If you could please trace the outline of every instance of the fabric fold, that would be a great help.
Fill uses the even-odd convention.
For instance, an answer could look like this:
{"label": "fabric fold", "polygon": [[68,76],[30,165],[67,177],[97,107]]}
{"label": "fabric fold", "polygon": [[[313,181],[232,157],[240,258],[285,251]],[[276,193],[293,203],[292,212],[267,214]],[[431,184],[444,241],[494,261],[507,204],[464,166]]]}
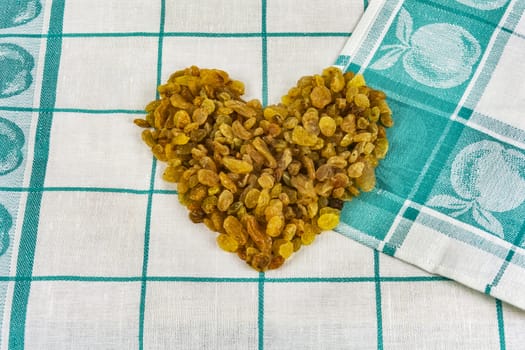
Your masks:
{"label": "fabric fold", "polygon": [[523,18],[525,3],[521,1],[502,1],[442,0],[426,3],[413,0],[372,1],[335,64],[343,69],[363,72],[369,84],[386,92],[397,124],[389,131],[390,153],[377,170],[377,189],[345,207],[344,222],[339,231],[372,247],[429,271],[452,279],[525,309],[525,196],[525,123],[522,116],[525,105],[525,85],[516,63],[525,53],[525,22]]}

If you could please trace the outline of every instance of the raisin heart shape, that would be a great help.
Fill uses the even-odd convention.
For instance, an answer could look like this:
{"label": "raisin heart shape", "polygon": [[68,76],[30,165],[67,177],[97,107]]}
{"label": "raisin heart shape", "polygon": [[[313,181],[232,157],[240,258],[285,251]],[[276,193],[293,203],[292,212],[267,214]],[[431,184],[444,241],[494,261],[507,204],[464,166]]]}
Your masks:
{"label": "raisin heart shape", "polygon": [[162,177],[167,181],[177,183],[179,201],[188,208],[190,219],[195,223],[204,223],[210,230],[218,232],[217,243],[223,250],[235,253],[257,271],[278,268],[303,245],[310,245],[321,232],[333,229],[338,225],[343,204],[364,191],[371,191],[375,185],[375,168],[388,151],[386,129],[394,124],[384,93],[366,86],[363,76],[330,67],[323,70],[322,74],[302,77],[282,99],[281,103],[264,107],[259,100],[244,101],[241,97],[244,93],[244,83],[230,78],[225,71],[214,69],[203,69],[193,66],[171,74],[166,84],[159,86],[160,99],[146,105],[146,119],[136,119],[134,123],[143,128],[142,138],[157,159],[168,164]]}

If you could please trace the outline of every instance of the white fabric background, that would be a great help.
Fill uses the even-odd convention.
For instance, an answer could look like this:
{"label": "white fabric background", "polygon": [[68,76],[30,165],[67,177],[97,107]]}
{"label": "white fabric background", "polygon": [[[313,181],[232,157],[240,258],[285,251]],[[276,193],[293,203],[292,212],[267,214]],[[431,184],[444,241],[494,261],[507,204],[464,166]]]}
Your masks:
{"label": "white fabric background", "polygon": [[[39,219],[33,271],[25,324],[25,347],[31,349],[283,349],[522,349],[525,342],[525,313],[451,281],[446,281],[372,250],[334,232],[323,233],[313,245],[304,248],[279,270],[267,272],[261,284],[259,275],[234,256],[217,249],[214,236],[202,225],[193,225],[172,192],[173,186],[162,181],[163,164],[156,165],[150,214],[148,204],[152,158],[149,150],[140,142],[140,131],[131,122],[154,96],[157,77],[158,35],[160,23],[161,1],[73,0],[65,2],[62,49],[50,143],[49,156]],[[167,0],[160,77],[164,82],[172,72],[190,65],[223,69],[246,84],[247,98],[266,98],[274,103],[303,75],[318,73],[335,60],[363,11],[364,1],[269,0],[221,1],[207,0],[191,1]],[[7,350],[15,281],[7,279],[7,287],[0,346]],[[21,193],[19,217],[15,223],[10,277],[15,278],[26,192]],[[38,114],[34,112],[28,137],[27,166],[22,188],[30,186],[32,146]],[[145,237],[149,238],[147,253],[147,283],[142,286]],[[46,33],[52,1],[43,3],[44,29]],[[141,314],[141,294],[145,300]],[[268,35],[259,34],[264,26]],[[92,33],[115,33],[98,36]],[[43,57],[37,64],[42,69]]]}

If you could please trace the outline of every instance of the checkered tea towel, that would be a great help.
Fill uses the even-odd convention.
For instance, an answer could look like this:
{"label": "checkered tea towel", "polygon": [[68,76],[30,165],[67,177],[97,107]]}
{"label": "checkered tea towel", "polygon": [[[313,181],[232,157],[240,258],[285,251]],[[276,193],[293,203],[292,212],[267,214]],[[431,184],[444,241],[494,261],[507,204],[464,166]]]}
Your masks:
{"label": "checkered tea towel", "polygon": [[347,206],[341,232],[374,248],[418,266],[430,272],[445,276],[525,309],[525,65],[521,62],[525,54],[525,2],[502,0],[440,0],[424,2],[413,0],[373,1],[337,60],[337,64],[344,68],[363,72],[371,84],[385,91],[396,116],[396,125],[390,132],[390,153],[378,170],[378,190],[357,199],[358,204]]}
{"label": "checkered tea towel", "polygon": [[[431,349],[522,349],[525,342],[525,313],[515,307],[392,258],[334,232],[325,232],[278,270],[258,274],[235,257],[216,248],[215,235],[201,225],[190,223],[185,209],[178,203],[174,187],[160,179],[165,166],[154,161],[132,119],[144,116],[144,105],[156,97],[156,86],[176,70],[192,65],[223,69],[246,84],[247,98],[260,98],[265,104],[277,101],[301,76],[315,74],[334,62],[368,2],[359,0],[148,0],[0,0],[0,349]],[[396,130],[403,128],[406,98],[397,103],[393,92],[391,104],[400,118],[394,130],[391,157],[395,157]],[[354,226],[368,235],[378,230],[374,220],[366,227]],[[379,208],[372,194],[371,199],[352,203]],[[395,196],[382,189],[385,198],[396,202]],[[370,74],[370,83],[384,84]]]}

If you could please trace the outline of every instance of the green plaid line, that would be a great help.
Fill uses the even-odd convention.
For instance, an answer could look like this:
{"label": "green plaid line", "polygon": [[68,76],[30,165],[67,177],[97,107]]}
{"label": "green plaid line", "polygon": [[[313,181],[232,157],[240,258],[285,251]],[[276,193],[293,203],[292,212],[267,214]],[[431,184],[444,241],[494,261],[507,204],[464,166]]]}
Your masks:
{"label": "green plaid line", "polygon": [[120,193],[124,193],[141,195],[148,194],[151,192],[155,194],[177,194],[177,190],[144,190],[125,188],[114,188],[92,187],[46,187],[38,188],[8,187],[0,187],[0,192],[81,192]]}
{"label": "green plaid line", "polygon": [[112,110],[102,109],[86,109],[64,108],[38,108],[22,107],[0,106],[0,111],[26,112],[36,112],[59,113],[68,113],[91,114],[131,114],[144,115],[144,111],[142,110],[110,109]]}
{"label": "green plaid line", "polygon": [[502,303],[500,300],[496,299],[496,308],[498,324],[498,333],[500,346],[500,350],[505,350],[506,348],[505,335],[505,330],[503,314],[503,310]]}
{"label": "green plaid line", "polygon": [[[525,238],[525,222],[524,222],[519,233],[516,237],[513,243],[513,247],[509,250],[504,262],[501,266],[498,272],[491,283],[486,285],[485,293],[490,295],[493,288],[497,286],[501,280],[503,275],[516,254],[516,247],[520,245]],[[521,266],[525,268],[525,264]],[[518,266],[520,264],[514,263]]]}
{"label": "green plaid line", "polygon": [[377,327],[377,346],[378,350],[383,350],[383,333],[382,308],[381,285],[381,280],[379,262],[379,254],[377,250],[374,250],[374,271],[375,293],[376,305]]}
{"label": "green plaid line", "polygon": [[[198,37],[221,38],[235,38],[270,37],[348,37],[352,34],[349,32],[269,32],[264,34],[259,32],[247,33],[229,33],[225,32],[221,33],[213,32],[166,32],[161,35],[164,37]],[[114,37],[158,37],[160,33],[152,32],[122,32],[120,33],[64,33],[59,36],[63,38],[79,38]],[[58,35],[50,34],[28,34],[24,33],[18,34],[0,34],[0,38],[32,38],[39,39],[52,37]]]}
{"label": "green plaid line", "polygon": [[[95,276],[68,276],[64,275],[52,276],[0,276],[0,282],[5,282],[28,281],[33,282],[52,281],[75,282],[120,282],[124,283],[145,281],[152,282],[192,282],[215,283],[233,283],[231,282],[244,283],[248,282],[255,283],[261,283],[262,279],[260,273],[258,277],[201,277],[179,276],[141,276],[121,277],[115,276],[111,277]],[[446,282],[451,280],[441,276],[409,276],[387,277],[379,275],[379,268],[377,268],[378,274],[370,277],[302,277],[264,278],[264,283],[375,283],[422,282],[437,282],[441,281]],[[379,264],[379,259],[376,263]]]}
{"label": "green plaid line", "polygon": [[[139,349],[144,349],[144,317],[146,305],[147,277],[149,253],[150,229],[153,195],[155,184],[155,174],[157,162],[153,156],[150,178],[150,185],[149,189],[146,213],[146,220],[144,238],[144,248],[142,272],[141,294],[140,301],[139,324]],[[157,78],[156,85],[159,86],[162,81],[162,64],[163,50],[164,30],[166,6],[165,0],[161,0],[160,25],[158,39],[157,70]],[[156,99],[161,98],[158,90],[156,93]]]}
{"label": "green plaid line", "polygon": [[[267,24],[267,0],[261,0],[261,50],[262,82],[262,105],[268,105],[268,47]],[[259,273],[258,286],[258,315],[257,319],[258,337],[258,350],[264,350],[264,312],[265,288],[264,290],[265,282],[265,272]]]}

